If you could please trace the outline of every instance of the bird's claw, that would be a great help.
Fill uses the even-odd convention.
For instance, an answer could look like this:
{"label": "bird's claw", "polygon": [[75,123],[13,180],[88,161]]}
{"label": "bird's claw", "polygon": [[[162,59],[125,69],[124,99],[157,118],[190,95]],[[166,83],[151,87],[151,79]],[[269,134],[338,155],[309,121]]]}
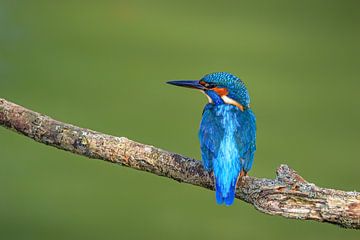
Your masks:
{"label": "bird's claw", "polygon": [[245,177],[247,176],[247,172],[246,172],[243,170],[242,169],[238,177],[236,185],[237,188],[241,187],[244,183],[244,177]]}

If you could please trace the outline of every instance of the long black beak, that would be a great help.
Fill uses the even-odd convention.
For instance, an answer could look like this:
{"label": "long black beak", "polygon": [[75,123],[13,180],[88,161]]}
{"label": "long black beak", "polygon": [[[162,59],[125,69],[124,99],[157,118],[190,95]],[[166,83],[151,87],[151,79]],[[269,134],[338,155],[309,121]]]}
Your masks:
{"label": "long black beak", "polygon": [[195,81],[191,80],[179,80],[175,81],[168,81],[167,83],[172,85],[184,87],[189,88],[204,90],[206,90],[206,88],[204,86],[200,84],[198,80]]}

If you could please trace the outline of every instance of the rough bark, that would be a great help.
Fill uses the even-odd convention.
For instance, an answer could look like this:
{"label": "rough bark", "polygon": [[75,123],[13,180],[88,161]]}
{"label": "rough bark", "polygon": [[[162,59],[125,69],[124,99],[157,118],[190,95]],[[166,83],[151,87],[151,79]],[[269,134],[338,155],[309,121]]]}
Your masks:
{"label": "rough bark", "polygon": [[[103,160],[150,173],[213,190],[214,186],[212,178],[202,167],[201,162],[184,156],[130,140],[124,137],[116,137],[57,121],[47,116],[35,112],[0,98],[0,125],[10,129],[35,140],[35,141],[91,158]],[[247,176],[242,179],[241,187],[237,189],[236,197],[252,205],[259,211],[273,215],[278,215],[288,218],[319,221],[331,223],[347,228],[360,229],[360,193],[322,188],[306,181],[293,170],[286,165],[281,165],[277,170],[275,179],[256,178]]]}

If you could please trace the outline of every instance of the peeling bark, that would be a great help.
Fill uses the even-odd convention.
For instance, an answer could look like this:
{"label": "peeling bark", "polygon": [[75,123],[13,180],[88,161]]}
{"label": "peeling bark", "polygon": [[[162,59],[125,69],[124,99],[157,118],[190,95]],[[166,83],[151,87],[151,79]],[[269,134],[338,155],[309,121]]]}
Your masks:
{"label": "peeling bark", "polygon": [[[211,176],[203,169],[201,162],[184,156],[130,140],[124,137],[117,137],[86,129],[57,121],[49,117],[24,108],[0,98],[0,125],[33,139],[38,142],[80,155],[95,159],[99,159],[124,166],[166,177],[179,181],[213,190],[214,186]],[[236,197],[251,204],[259,211],[272,215],[278,215],[288,218],[326,222],[349,228],[360,229],[360,192],[347,192],[339,190],[321,188],[305,180],[293,170],[286,165],[281,165],[277,170],[275,179],[256,178],[247,176],[242,179],[241,187],[237,189]]]}

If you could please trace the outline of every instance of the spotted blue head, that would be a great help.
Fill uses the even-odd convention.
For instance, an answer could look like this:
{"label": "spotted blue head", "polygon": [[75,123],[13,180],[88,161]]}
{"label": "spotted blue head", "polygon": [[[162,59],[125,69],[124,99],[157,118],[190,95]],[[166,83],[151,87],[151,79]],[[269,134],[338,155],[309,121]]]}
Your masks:
{"label": "spotted blue head", "polygon": [[210,102],[216,104],[222,104],[220,103],[230,104],[234,105],[238,107],[243,111],[250,107],[250,98],[246,87],[244,83],[239,78],[234,75],[230,73],[224,72],[216,72],[205,75],[205,76],[199,80],[191,81],[170,81],[166,83],[170,84],[185,87],[191,88],[198,89],[204,92],[208,97]]}

